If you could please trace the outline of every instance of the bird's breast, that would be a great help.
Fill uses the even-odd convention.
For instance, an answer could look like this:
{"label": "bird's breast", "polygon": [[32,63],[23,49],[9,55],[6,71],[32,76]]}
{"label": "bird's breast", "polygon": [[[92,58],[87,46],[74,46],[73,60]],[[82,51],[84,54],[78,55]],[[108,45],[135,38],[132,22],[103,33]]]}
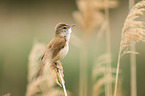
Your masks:
{"label": "bird's breast", "polygon": [[65,43],[67,44],[63,47],[65,48],[62,48],[58,54],[58,56],[57,56],[59,61],[61,59],[62,59],[67,55],[69,48],[68,43]]}

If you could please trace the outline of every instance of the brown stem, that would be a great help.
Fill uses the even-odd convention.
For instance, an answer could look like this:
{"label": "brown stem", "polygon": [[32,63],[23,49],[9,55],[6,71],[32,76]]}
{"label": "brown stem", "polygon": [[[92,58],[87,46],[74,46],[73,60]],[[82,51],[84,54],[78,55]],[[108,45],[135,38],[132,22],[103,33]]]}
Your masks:
{"label": "brown stem", "polygon": [[[130,61],[131,71],[131,75],[130,73],[131,77],[131,96],[137,96],[137,91],[136,87],[137,89],[136,78],[136,54],[130,54]],[[129,0],[129,9],[130,11],[133,6],[134,6],[135,0]],[[134,45],[130,47],[131,49],[131,51],[135,52],[136,50],[136,49],[135,45]]]}
{"label": "brown stem", "polygon": [[108,80],[106,81],[105,86],[105,96],[112,96],[112,85],[110,77],[111,78],[112,77],[111,72],[111,61],[110,63],[111,55],[110,57],[111,53],[111,48],[110,33],[110,27],[109,22],[110,24],[109,19],[109,6],[108,8],[109,4],[109,0],[105,0],[105,18],[107,23],[106,34],[106,52],[109,56],[109,60],[107,57],[106,60],[106,65],[107,63],[106,70],[105,75],[106,75]]}
{"label": "brown stem", "polygon": [[[115,82],[114,95],[115,96],[116,96],[117,92],[117,85],[118,81],[119,69],[120,64],[121,52],[121,47],[119,50],[118,60],[117,65],[116,77]],[[121,44],[120,43],[120,45],[121,45]]]}

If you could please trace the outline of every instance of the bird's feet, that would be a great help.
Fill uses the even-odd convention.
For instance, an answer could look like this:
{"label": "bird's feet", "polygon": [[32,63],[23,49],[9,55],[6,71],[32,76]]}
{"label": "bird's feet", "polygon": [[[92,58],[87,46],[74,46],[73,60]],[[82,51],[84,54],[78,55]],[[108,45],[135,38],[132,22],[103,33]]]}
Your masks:
{"label": "bird's feet", "polygon": [[57,71],[58,73],[60,68],[59,67],[59,62],[61,65],[60,61],[56,61],[52,63],[54,64],[54,66]]}
{"label": "bird's feet", "polygon": [[54,63],[53,61],[52,68],[53,72],[54,72],[53,76],[55,76],[56,83],[61,86],[62,86],[62,82],[60,76],[60,74],[63,78],[64,77],[63,72],[63,68],[60,61],[55,61]]}

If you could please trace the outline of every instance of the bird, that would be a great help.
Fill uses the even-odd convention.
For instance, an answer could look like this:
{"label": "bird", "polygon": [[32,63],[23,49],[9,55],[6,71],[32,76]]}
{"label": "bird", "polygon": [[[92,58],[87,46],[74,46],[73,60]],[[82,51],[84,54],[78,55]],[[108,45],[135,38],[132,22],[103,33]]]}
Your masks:
{"label": "bird", "polygon": [[75,26],[75,24],[71,24],[71,25],[61,22],[57,24],[55,28],[55,34],[54,38],[50,41],[45,50],[44,53],[41,58],[41,63],[40,68],[36,77],[37,78],[43,74],[44,68],[44,67],[48,62],[52,64],[57,68],[59,69],[57,65],[58,62],[59,64],[60,60],[61,60],[66,56],[69,50],[69,41],[72,30],[71,28]]}

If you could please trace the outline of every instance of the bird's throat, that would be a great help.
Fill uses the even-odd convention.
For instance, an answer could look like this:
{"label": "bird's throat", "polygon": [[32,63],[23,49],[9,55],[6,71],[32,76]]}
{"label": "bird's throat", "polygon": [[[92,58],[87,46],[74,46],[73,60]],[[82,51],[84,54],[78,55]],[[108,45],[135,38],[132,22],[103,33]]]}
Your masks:
{"label": "bird's throat", "polygon": [[68,42],[70,38],[70,36],[72,31],[71,28],[66,31],[66,36],[65,36]]}

